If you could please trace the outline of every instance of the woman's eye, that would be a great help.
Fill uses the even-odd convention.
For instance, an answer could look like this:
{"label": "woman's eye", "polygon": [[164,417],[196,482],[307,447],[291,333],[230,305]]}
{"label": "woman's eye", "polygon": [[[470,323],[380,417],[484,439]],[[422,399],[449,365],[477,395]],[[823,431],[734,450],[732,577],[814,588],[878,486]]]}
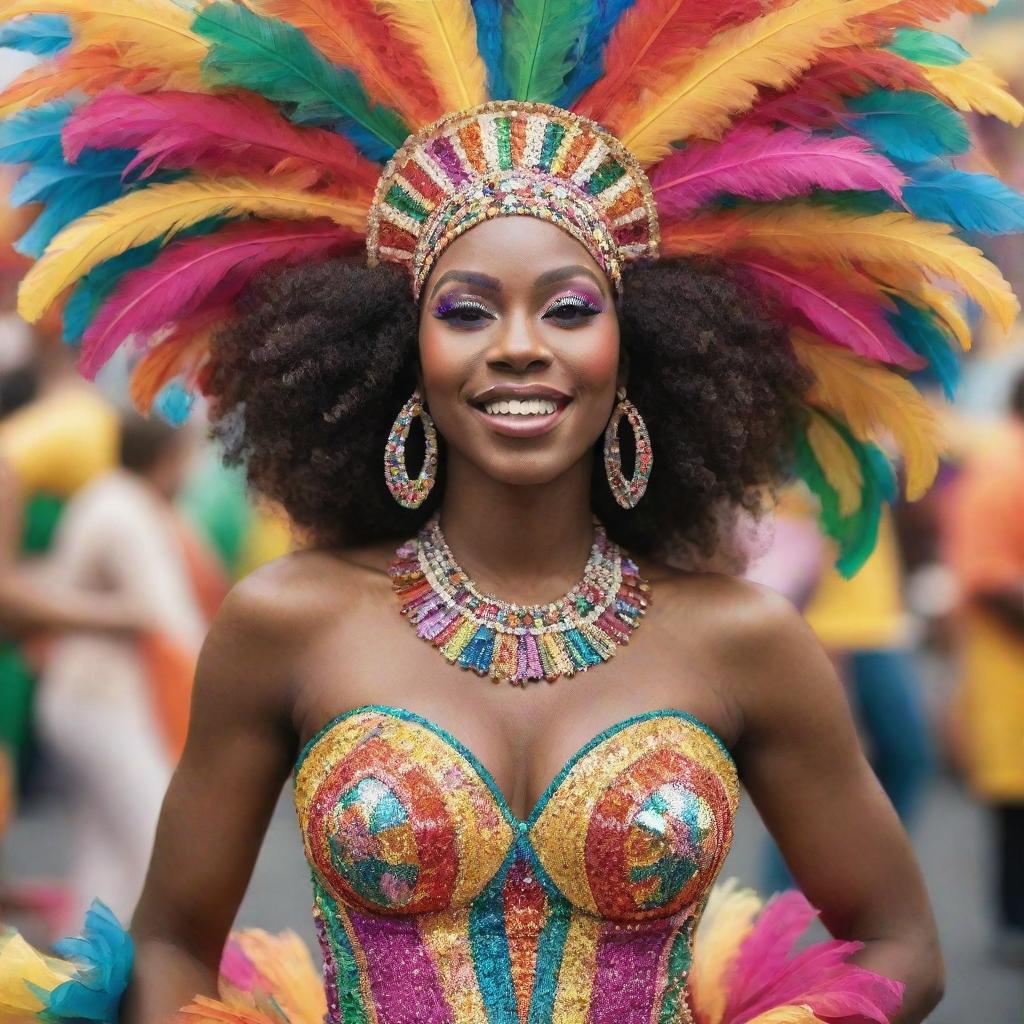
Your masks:
{"label": "woman's eye", "polygon": [[553,304],[544,315],[544,319],[550,319],[565,325],[573,325],[582,323],[600,313],[601,309],[591,301],[581,297],[567,296]]}
{"label": "woman's eye", "polygon": [[488,319],[494,319],[493,315],[489,309],[481,303],[469,300],[462,300],[451,302],[442,302],[435,311],[435,317],[458,326],[475,326]]}

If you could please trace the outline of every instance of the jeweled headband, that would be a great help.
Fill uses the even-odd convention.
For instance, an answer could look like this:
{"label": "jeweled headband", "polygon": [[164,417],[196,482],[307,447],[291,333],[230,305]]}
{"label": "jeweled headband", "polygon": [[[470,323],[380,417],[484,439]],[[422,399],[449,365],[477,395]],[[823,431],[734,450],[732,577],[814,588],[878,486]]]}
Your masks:
{"label": "jeweled headband", "polygon": [[385,167],[377,186],[368,221],[367,251],[370,265],[383,261],[408,265],[417,299],[435,263],[450,243],[483,220],[500,216],[531,215],[555,224],[578,240],[605,272],[617,292],[621,289],[621,268],[626,261],[657,257],[659,236],[657,212],[648,179],[636,160],[614,136],[586,118],[547,104],[499,100],[447,116],[410,137]]}

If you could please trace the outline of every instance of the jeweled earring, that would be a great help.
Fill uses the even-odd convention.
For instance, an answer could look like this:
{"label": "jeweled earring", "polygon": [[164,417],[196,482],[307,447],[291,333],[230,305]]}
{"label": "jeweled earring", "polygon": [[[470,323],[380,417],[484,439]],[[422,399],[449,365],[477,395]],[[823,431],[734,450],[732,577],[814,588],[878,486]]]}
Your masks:
{"label": "jeweled earring", "polygon": [[[650,436],[645,423],[635,405],[627,399],[625,387],[617,390],[618,401],[605,431],[604,450],[604,459],[607,477],[613,495],[620,506],[627,509],[635,507],[645,493],[649,480],[653,463],[653,455]],[[622,472],[620,445],[618,434],[619,423],[624,415],[634,432],[635,450],[635,464],[632,478],[627,481]]]}
{"label": "jeweled earring", "polygon": [[[405,508],[414,509],[423,504],[435,483],[437,464],[437,433],[432,419],[423,406],[418,388],[401,409],[392,427],[385,449],[385,482],[394,499]],[[412,421],[417,416],[421,418],[425,439],[425,452],[423,464],[419,476],[413,480],[409,477],[405,462],[405,445],[408,438]]]}

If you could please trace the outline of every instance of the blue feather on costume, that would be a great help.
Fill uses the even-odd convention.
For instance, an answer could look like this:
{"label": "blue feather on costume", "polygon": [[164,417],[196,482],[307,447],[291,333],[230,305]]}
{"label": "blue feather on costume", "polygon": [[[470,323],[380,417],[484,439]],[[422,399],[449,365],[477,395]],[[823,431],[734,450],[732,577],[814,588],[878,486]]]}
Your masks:
{"label": "blue feather on costume", "polygon": [[555,100],[555,105],[570,108],[591,85],[599,79],[604,72],[604,52],[611,34],[624,13],[634,4],[637,0],[589,0],[597,9],[592,18],[580,58],[568,76],[562,92]]}
{"label": "blue feather on costume", "polygon": [[936,381],[940,384],[947,399],[952,400],[959,384],[961,371],[959,359],[951,346],[949,338],[931,313],[915,306],[898,297],[893,297],[898,311],[885,314],[887,318],[903,340],[917,353],[928,360],[928,368],[920,373],[924,380]]}
{"label": "blue feather on costume", "polygon": [[970,136],[963,117],[930,94],[910,90],[901,92],[878,90],[848,100],[846,105],[851,114],[851,130],[866,139],[878,150],[892,159],[916,163],[928,162],[937,156],[964,153],[970,148]]}
{"label": "blue feather on costume", "polygon": [[68,20],[64,15],[50,14],[37,14],[17,19],[0,29],[0,47],[12,49],[45,57],[50,57],[56,55],[70,44],[73,38]]}
{"label": "blue feather on costume", "polygon": [[997,178],[986,174],[965,172],[938,164],[925,167],[903,167],[910,179],[903,189],[903,198],[913,213],[921,219],[944,222],[966,231],[988,234],[1002,234],[1024,232],[1024,196],[1007,186]]}
{"label": "blue feather on costume", "polygon": [[472,0],[472,7],[476,22],[478,50],[487,70],[488,94],[491,99],[502,100],[510,98],[511,94],[503,69],[502,29],[503,9],[502,0]]}
{"label": "blue feather on costume", "polygon": [[0,123],[0,163],[12,164],[45,162],[54,163],[63,163],[63,152],[61,142],[61,132],[68,117],[75,106],[65,99],[37,107],[23,110]]}

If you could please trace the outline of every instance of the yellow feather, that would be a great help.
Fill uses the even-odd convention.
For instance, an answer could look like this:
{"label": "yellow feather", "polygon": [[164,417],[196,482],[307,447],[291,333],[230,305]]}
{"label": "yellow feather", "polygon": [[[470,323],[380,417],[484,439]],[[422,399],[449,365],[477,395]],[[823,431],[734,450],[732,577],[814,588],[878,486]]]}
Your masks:
{"label": "yellow feather", "polygon": [[857,216],[821,207],[779,204],[776,208],[705,217],[691,240],[687,224],[668,226],[663,232],[663,253],[668,256],[726,252],[736,247],[751,248],[810,265],[819,262],[843,265],[855,263],[870,269],[886,282],[891,277],[905,277],[905,266],[913,265],[938,276],[950,278],[971,295],[1006,332],[1012,327],[1020,306],[1008,282],[981,251],[956,237],[950,225],[920,220],[903,211]]}
{"label": "yellow feather", "polygon": [[649,89],[623,111],[615,126],[623,142],[644,165],[652,163],[670,152],[670,142],[693,137],[718,139],[734,117],[752,106],[760,85],[779,90],[791,84],[827,47],[857,44],[863,30],[850,24],[854,19],[888,6],[893,0],[797,0],[750,22],[722,32],[696,58],[653,89]]}
{"label": "yellow feather", "polygon": [[688,986],[696,1015],[703,1024],[720,1024],[724,1013],[728,993],[725,976],[741,945],[752,929],[754,921],[762,906],[762,901],[751,888],[739,889],[736,879],[730,879],[713,890],[695,936],[692,965],[688,979]]}
{"label": "yellow feather", "polygon": [[170,0],[89,0],[88,4],[75,0],[14,0],[0,6],[0,22],[27,14],[48,13],[66,15],[74,25],[76,35],[75,44],[77,48],[104,43],[117,43],[120,50],[131,55],[132,67],[150,62],[156,67],[171,65],[177,69],[189,67],[197,68],[208,51],[205,42],[189,30],[194,14]]}
{"label": "yellow feather", "polygon": [[930,83],[948,100],[961,111],[973,111],[994,116],[1018,128],[1024,121],[1024,106],[1006,89],[1006,83],[990,68],[976,59],[971,58],[953,66],[922,66],[921,70]]}
{"label": "yellow feather", "polygon": [[941,427],[933,410],[909,382],[891,370],[857,356],[838,346],[826,344],[809,332],[796,328],[791,334],[797,358],[814,376],[815,382],[807,393],[807,400],[820,408],[838,413],[859,440],[880,442],[890,437],[902,453],[906,472],[906,495],[909,500],[917,500],[927,491],[938,470],[940,454],[946,447]]}
{"label": "yellow feather", "polygon": [[212,216],[235,216],[249,214],[263,217],[301,220],[326,217],[341,225],[361,230],[365,225],[366,203],[281,185],[280,181],[264,182],[238,178],[194,178],[186,181],[154,185],[125,195],[89,213],[70,224],[51,241],[42,258],[31,267],[19,287],[18,310],[30,322],[37,321],[60,294],[98,264],[133,247],[168,236]]}
{"label": "yellow feather", "polygon": [[863,476],[856,456],[842,437],[823,416],[813,411],[806,430],[808,442],[828,482],[838,494],[840,514],[850,516],[860,508],[862,498]]}
{"label": "yellow feather", "polygon": [[957,295],[931,283],[915,268],[903,268],[906,272],[900,274],[894,266],[883,271],[890,291],[896,293],[917,307],[928,309],[939,318],[941,327],[958,343],[963,351],[969,351],[972,344],[972,331],[960,306]]}
{"label": "yellow feather", "polygon": [[73,966],[64,961],[42,956],[16,932],[0,935],[0,1020],[12,1024],[16,1021],[20,1022],[37,1020],[36,1013],[44,1008],[42,999],[29,988],[30,983],[47,994],[74,975]]}
{"label": "yellow feather", "polygon": [[487,101],[486,69],[477,47],[475,20],[469,0],[374,0],[374,5],[392,24],[395,30],[422,58],[437,88],[445,110],[462,110]]}

